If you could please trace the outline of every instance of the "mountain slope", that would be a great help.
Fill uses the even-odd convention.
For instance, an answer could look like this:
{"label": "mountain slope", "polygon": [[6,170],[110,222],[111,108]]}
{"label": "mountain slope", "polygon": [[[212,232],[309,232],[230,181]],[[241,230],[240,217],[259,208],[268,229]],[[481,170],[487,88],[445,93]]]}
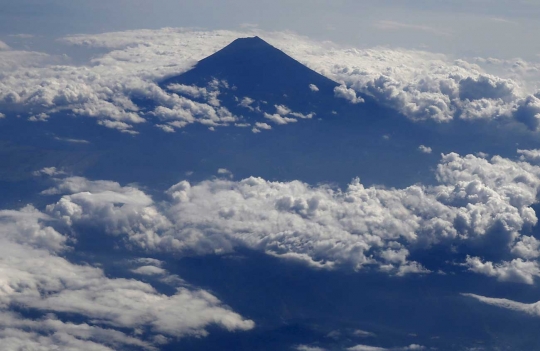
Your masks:
{"label": "mountain slope", "polygon": [[[284,103],[288,101],[292,104],[302,101],[333,97],[333,89],[339,84],[310,69],[258,37],[237,39],[227,46],[210,56],[200,61],[193,69],[178,76],[167,79],[160,84],[165,87],[172,83],[204,87],[214,79],[227,81],[230,87],[234,86],[235,96],[240,97],[246,96],[258,100],[262,100],[272,103]],[[310,84],[314,84],[319,90],[316,94],[310,89]]]}

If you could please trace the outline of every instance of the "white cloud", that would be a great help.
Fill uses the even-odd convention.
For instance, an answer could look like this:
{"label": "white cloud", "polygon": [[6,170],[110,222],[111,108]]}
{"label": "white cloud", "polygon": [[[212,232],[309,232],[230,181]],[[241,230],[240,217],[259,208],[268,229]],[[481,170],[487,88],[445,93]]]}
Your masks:
{"label": "white cloud", "polygon": [[34,176],[46,175],[47,176],[54,176],[67,174],[64,171],[60,170],[59,170],[55,167],[46,167],[40,170],[32,172]]}
{"label": "white cloud", "polygon": [[[207,335],[206,326],[216,325],[229,330],[245,330],[253,328],[254,324],[231,311],[212,295],[205,291],[179,287],[173,295],[162,295],[150,285],[137,280],[108,278],[101,269],[86,265],[74,264],[56,254],[70,249],[67,238],[46,224],[54,222],[51,218],[28,205],[20,211],[8,210],[0,211],[0,307],[0,339],[5,348],[7,344],[16,349],[111,350],[128,345],[154,349],[152,344],[130,336],[126,333],[137,335],[136,330],[144,328],[158,340],[189,335],[202,336]],[[27,319],[10,311],[12,306],[46,314],[40,319]],[[52,313],[66,313],[88,319],[88,323],[76,324],[58,320]],[[142,266],[137,273],[149,275],[149,269]]]}
{"label": "white cloud", "polygon": [[77,144],[89,144],[90,142],[86,140],[82,139],[66,138],[56,137],[53,139],[60,141]]}
{"label": "white cloud", "polygon": [[48,114],[44,113],[40,113],[40,114],[32,116],[31,116],[27,119],[32,122],[47,122],[50,116]]}
{"label": "white cloud", "polygon": [[0,42],[0,51],[6,50],[6,51],[11,49],[5,42],[1,41]]}
{"label": "white cloud", "polygon": [[182,102],[172,103],[176,96],[160,89],[155,82],[160,79],[186,71],[197,61],[211,54],[238,37],[256,34],[322,74],[343,84],[338,90],[337,95],[350,98],[357,92],[369,95],[416,121],[425,120],[450,121],[456,118],[467,119],[500,119],[504,121],[514,120],[525,123],[531,129],[537,129],[536,96],[532,95],[538,87],[539,67],[521,60],[505,60],[474,58],[471,63],[421,51],[381,48],[361,49],[344,49],[327,42],[321,43],[288,33],[270,33],[257,30],[246,32],[224,31],[202,32],[168,28],[159,30],[142,30],[91,35],[80,35],[63,38],[63,42],[75,45],[108,48],[110,52],[96,58],[87,66],[71,66],[63,62],[59,65],[58,58],[38,53],[7,50],[1,52],[0,69],[9,76],[0,85],[0,100],[9,106],[22,104],[44,112],[71,108],[76,114],[109,119],[103,126],[128,131],[128,126],[145,121],[144,116],[131,101],[132,96],[141,96],[152,99],[164,108],[155,111],[155,115],[176,120],[166,122],[172,129],[192,123],[213,121],[210,126],[227,125],[237,117],[227,113],[228,121],[215,121],[217,100],[208,101],[206,111],[209,115],[194,115],[189,107],[186,112]]}
{"label": "white cloud", "polygon": [[[534,131],[538,126],[538,99],[534,94],[539,84],[540,69],[538,65],[518,60],[504,60],[476,58],[469,62],[420,51],[382,48],[361,49],[341,48],[327,42],[317,42],[289,33],[271,33],[260,31],[193,31],[182,29],[165,28],[160,30],[142,30],[66,37],[61,41],[73,45],[107,48],[109,52],[95,58],[88,65],[76,66],[62,58],[34,52],[8,50],[0,51],[0,70],[5,77],[0,84],[0,101],[4,107],[22,106],[35,111],[34,115],[53,113],[65,109],[72,110],[75,114],[104,119],[102,126],[132,132],[132,125],[146,121],[145,116],[132,101],[132,97],[144,97],[152,100],[162,107],[153,112],[173,129],[200,122],[213,127],[228,124],[241,118],[218,108],[219,100],[212,98],[198,106],[188,97],[165,91],[156,84],[158,80],[184,72],[193,66],[195,62],[213,53],[237,38],[255,33],[316,71],[341,83],[335,94],[355,103],[356,92],[369,95],[416,121],[427,120],[447,122],[457,118],[465,119],[514,120],[524,123]],[[209,87],[191,87],[191,93],[202,96],[204,92]]]}
{"label": "white cloud", "polygon": [[358,329],[353,332],[353,335],[360,337],[376,337],[376,333],[366,331]]}
{"label": "white cloud", "polygon": [[314,84],[310,84],[309,87],[310,90],[314,92],[318,92],[319,90],[319,88]]}
{"label": "white cloud", "polygon": [[525,313],[531,315],[535,317],[540,317],[540,302],[532,303],[531,304],[523,303],[518,302],[506,299],[498,298],[491,298],[469,293],[465,293],[461,295],[472,297],[484,303],[503,308]]}
{"label": "white cloud", "polygon": [[266,123],[256,122],[255,125],[256,128],[260,129],[269,130],[273,128],[268,124]]}
{"label": "white cloud", "polygon": [[165,269],[158,267],[150,265],[146,265],[148,266],[142,266],[132,270],[131,271],[136,274],[145,275],[163,275],[167,273]]}
{"label": "white cloud", "polygon": [[293,118],[286,117],[282,117],[281,115],[277,113],[273,114],[264,113],[264,117],[268,119],[274,123],[280,125],[288,124],[289,123],[297,122],[297,119]]}
{"label": "white cloud", "polygon": [[295,350],[300,351],[325,351],[326,349],[319,347],[315,346],[303,345],[299,345],[295,347]]}
{"label": "white cloud", "polygon": [[254,109],[251,105],[255,102],[255,100],[248,97],[244,97],[238,105],[248,109],[251,111],[254,111]]}
{"label": "white cloud", "polygon": [[275,105],[276,111],[277,114],[284,117],[285,121],[286,120],[291,119],[285,117],[289,115],[293,117],[304,119],[311,119],[315,114],[316,113],[312,112],[306,115],[298,112],[293,112],[291,109],[284,105]]}
{"label": "white cloud", "polygon": [[540,240],[538,240],[532,236],[523,235],[517,241],[511,251],[515,256],[521,257],[527,259],[532,259],[540,257]]}
{"label": "white cloud", "polygon": [[403,347],[399,347],[387,348],[377,347],[360,344],[355,346],[347,348],[347,350],[352,351],[392,351],[390,350],[397,351],[401,351],[424,350],[427,348],[423,346],[416,344],[412,344],[408,346]]}
{"label": "white cloud", "polygon": [[359,97],[357,97],[356,92],[351,88],[347,88],[347,86],[345,85],[341,85],[334,88],[334,93],[335,97],[341,98],[345,99],[354,104],[364,102],[363,98]]}
{"label": "white cloud", "polygon": [[233,178],[233,174],[230,170],[223,168],[219,168],[217,172],[218,175],[224,176],[229,178]]}
{"label": "white cloud", "polygon": [[468,266],[471,271],[493,277],[500,281],[507,282],[515,282],[529,284],[534,284],[534,277],[540,277],[540,268],[537,261],[525,261],[519,258],[513,260],[509,262],[504,261],[504,262],[498,264],[494,264],[491,262],[483,262],[479,257],[467,257],[465,265]]}
{"label": "white cloud", "polygon": [[0,341],[5,349],[10,350],[56,350],[60,349],[71,351],[110,351],[128,346],[151,350],[156,349],[153,345],[110,328],[102,328],[84,323],[77,324],[62,322],[53,314],[49,314],[40,319],[27,319],[13,312],[0,311]]}
{"label": "white cloud", "polygon": [[419,151],[423,153],[430,154],[432,153],[432,148],[430,147],[428,147],[424,145],[420,145],[418,148]]}
{"label": "white cloud", "polygon": [[540,149],[528,150],[522,150],[518,149],[517,151],[521,156],[520,155],[520,160],[528,162],[533,164],[538,165],[540,164]]}
{"label": "white cloud", "polygon": [[359,344],[355,346],[347,348],[348,351],[388,351],[389,349],[378,347],[371,346]]}
{"label": "white cloud", "polygon": [[221,81],[214,79],[205,87],[190,86],[181,84],[171,84],[166,88],[179,94],[187,95],[192,98],[196,98],[203,99],[210,105],[215,107],[219,107],[221,103],[218,97],[221,94],[220,89],[228,89],[228,83],[225,81]]}
{"label": "white cloud", "polygon": [[292,112],[287,106],[283,105],[275,105],[276,111],[276,113],[280,115],[285,116]]}
{"label": "white cloud", "polygon": [[494,264],[471,258],[467,263],[471,270],[505,280],[530,283],[536,274],[535,262],[527,261],[538,253],[537,243],[521,233],[537,223],[535,212],[530,206],[537,202],[536,194],[540,188],[540,167],[521,161],[515,161],[496,156],[489,160],[471,155],[461,156],[453,153],[443,156],[435,174],[439,184],[431,186],[415,185],[402,189],[387,189],[379,187],[365,187],[356,179],[343,191],[325,186],[312,187],[299,181],[273,182],[253,177],[239,181],[214,179],[195,184],[183,181],[167,190],[172,202],[158,206],[141,190],[129,186],[123,187],[113,182],[94,182],[74,177],[58,180],[58,185],[46,193],[67,193],[58,202],[47,207],[48,213],[70,225],[90,224],[99,226],[107,233],[124,237],[128,242],[146,249],[177,252],[214,253],[230,252],[239,245],[259,250],[284,259],[300,261],[317,268],[332,268],[339,264],[361,269],[371,266],[392,274],[428,273],[427,269],[417,262],[408,260],[411,247],[427,249],[433,244],[449,244],[470,240],[477,242],[490,240],[489,233],[493,230],[500,231],[508,240],[501,249],[517,257],[514,261]]}

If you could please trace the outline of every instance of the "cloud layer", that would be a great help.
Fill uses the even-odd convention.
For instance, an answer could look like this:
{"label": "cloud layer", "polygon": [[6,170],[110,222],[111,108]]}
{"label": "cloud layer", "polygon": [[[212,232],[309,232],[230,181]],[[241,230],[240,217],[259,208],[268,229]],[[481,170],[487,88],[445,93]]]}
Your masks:
{"label": "cloud layer", "polygon": [[157,204],[141,190],[105,181],[92,181],[75,177],[57,179],[57,185],[43,193],[65,194],[58,202],[47,206],[47,213],[71,226],[92,225],[124,239],[131,245],[148,250],[203,254],[229,252],[239,245],[284,258],[300,261],[319,268],[330,268],[342,265],[358,269],[372,267],[398,275],[430,272],[422,264],[409,259],[410,251],[428,249],[432,246],[468,243],[491,245],[491,235],[495,233],[504,239],[499,249],[516,258],[510,262],[485,262],[479,257],[470,257],[463,263],[470,271],[495,277],[502,281],[513,281],[531,284],[539,273],[536,258],[540,256],[538,240],[524,234],[538,222],[535,213],[530,206],[537,202],[537,193],[540,187],[540,167],[521,160],[511,160],[496,156],[489,159],[471,155],[463,156],[453,153],[443,155],[435,173],[439,184],[434,186],[415,185],[402,189],[363,186],[357,179],[344,191],[326,186],[313,187],[299,181],[273,182],[253,177],[238,181],[215,179],[192,184],[184,180],[167,190],[170,202]]}
{"label": "cloud layer", "polygon": [[[219,104],[219,89],[227,89],[226,82],[220,87],[171,86],[169,90],[162,89],[155,83],[164,78],[185,72],[199,60],[211,54],[237,38],[257,34],[300,61],[324,75],[341,83],[335,92],[336,96],[357,104],[363,100],[360,94],[370,95],[383,104],[392,107],[413,121],[427,121],[448,122],[455,119],[472,120],[480,119],[522,123],[533,131],[539,126],[540,102],[536,93],[540,68],[533,64],[519,60],[509,61],[475,58],[468,62],[426,52],[384,48],[358,49],[344,49],[330,43],[315,42],[303,37],[287,33],[216,31],[208,32],[167,28],[159,30],[141,30],[93,35],[75,35],[60,39],[64,44],[111,50],[93,59],[86,65],[76,66],[67,59],[36,52],[11,50],[8,46],[0,51],[0,72],[3,78],[0,84],[0,106],[6,110],[25,111],[31,121],[46,121],[49,115],[61,110],[67,110],[77,115],[97,118],[101,125],[135,134],[135,125],[151,121],[168,133],[192,123],[200,123],[210,126],[243,125],[242,116],[235,115]],[[292,122],[296,118],[265,110],[272,122],[282,124]],[[132,100],[141,98],[151,100],[158,107],[151,111],[142,111]],[[305,87],[316,93],[316,87]]]}
{"label": "cloud layer", "polygon": [[[18,211],[0,211],[0,321],[0,338],[4,346],[9,345],[8,349],[114,350],[128,346],[146,349],[154,349],[156,344],[165,343],[168,339],[189,336],[203,336],[207,334],[206,326],[217,325],[228,330],[247,330],[253,328],[253,322],[245,319],[222,305],[217,298],[205,291],[178,287],[173,295],[165,295],[158,292],[149,284],[138,280],[107,277],[102,269],[87,265],[74,264],[62,257],[62,253],[72,250],[68,243],[74,238],[67,237],[51,227],[55,220],[30,206]],[[43,316],[38,319],[28,319],[12,309],[37,312]],[[60,318],[63,314],[75,315],[83,319],[85,323],[73,323]],[[144,331],[146,341],[141,340]]]}

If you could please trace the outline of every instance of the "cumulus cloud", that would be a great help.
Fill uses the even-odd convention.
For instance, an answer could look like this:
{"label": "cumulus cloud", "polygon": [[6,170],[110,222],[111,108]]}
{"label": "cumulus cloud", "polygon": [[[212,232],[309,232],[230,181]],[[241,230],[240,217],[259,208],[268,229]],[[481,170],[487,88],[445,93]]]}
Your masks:
{"label": "cumulus cloud", "polygon": [[[206,326],[217,325],[228,330],[245,330],[253,328],[253,321],[246,320],[223,305],[217,298],[205,291],[180,287],[171,295],[161,294],[150,285],[136,280],[107,277],[100,268],[72,263],[59,254],[69,249],[69,239],[50,226],[54,220],[32,207],[28,206],[20,210],[8,210],[0,211],[0,293],[0,339],[4,346],[9,345],[15,349],[33,349],[37,347],[49,349],[82,350],[112,350],[122,346],[135,346],[154,350],[153,341],[143,341],[126,333],[145,328],[158,340],[165,341],[171,337],[181,337],[189,335],[202,336],[207,335]],[[28,319],[11,311],[14,306],[42,314],[42,319]],[[54,314],[66,314],[79,316],[88,322],[84,323],[73,323],[58,319]],[[147,266],[143,266],[136,272],[140,274],[153,274]]]}
{"label": "cumulus cloud", "polygon": [[[469,62],[427,52],[397,49],[379,48],[363,49],[345,48],[326,42],[318,42],[288,33],[270,33],[257,30],[245,31],[194,31],[183,29],[166,28],[158,30],[141,30],[91,35],[79,35],[62,38],[62,42],[71,45],[106,48],[110,51],[95,58],[87,65],[75,66],[64,59],[36,52],[6,50],[0,51],[0,69],[5,77],[0,84],[0,104],[7,109],[16,106],[34,110],[33,117],[43,113],[49,114],[67,109],[79,115],[105,120],[102,125],[124,131],[133,130],[134,126],[147,120],[147,112],[141,112],[133,102],[133,98],[146,98],[163,107],[153,112],[170,130],[201,121],[212,127],[230,125],[241,117],[219,108],[218,92],[208,87],[171,86],[171,90],[162,90],[157,83],[161,79],[187,71],[199,60],[213,53],[237,38],[256,34],[318,72],[342,84],[336,90],[335,94],[352,102],[361,102],[356,93],[370,95],[381,103],[395,109],[414,121],[432,120],[446,123],[455,119],[482,119],[522,122],[532,130],[537,130],[538,98],[535,94],[538,85],[539,67],[521,60],[503,60],[475,58]],[[242,100],[241,107],[254,108],[247,100]],[[204,102],[191,100],[203,98]]]}
{"label": "cumulus cloud", "polygon": [[374,267],[391,274],[429,273],[428,269],[409,259],[410,250],[458,242],[489,240],[489,233],[495,229],[506,238],[502,248],[517,258],[512,262],[485,263],[479,258],[470,258],[465,264],[474,272],[489,275],[503,281],[531,282],[538,274],[537,264],[530,260],[538,255],[538,243],[522,233],[537,223],[535,212],[530,206],[537,202],[536,194],[540,188],[540,167],[521,161],[516,161],[496,156],[489,160],[472,155],[462,156],[452,153],[443,156],[436,172],[437,185],[427,186],[419,184],[402,189],[365,187],[356,179],[344,191],[325,186],[313,187],[299,181],[273,182],[253,177],[238,181],[214,179],[195,184],[183,181],[173,186],[167,191],[171,201],[158,207],[149,196],[139,189],[112,182],[94,181],[73,177],[63,179],[46,193],[67,193],[57,203],[47,206],[48,215],[61,219],[68,225],[98,225],[107,233],[124,237],[130,244],[152,250],[205,254],[229,252],[239,245],[256,249],[284,259],[300,261],[317,268],[332,268],[342,264],[357,269]]}
{"label": "cumulus cloud", "polygon": [[[59,64],[55,58],[48,55],[30,52],[12,51],[1,52],[3,73],[8,77],[0,82],[0,102],[7,107],[19,105],[45,113],[56,112],[65,109],[70,110],[77,115],[93,117],[101,120],[103,126],[129,132],[135,124],[146,122],[146,117],[131,100],[136,97],[150,99],[170,110],[169,115],[177,116],[184,124],[197,122],[197,118],[203,116],[204,122],[213,121],[212,125],[218,125],[221,118],[230,119],[230,114],[214,106],[218,104],[216,89],[205,87],[207,102],[200,105],[185,97],[181,99],[176,93],[165,91],[158,86],[157,81],[171,75],[181,73],[189,69],[196,61],[209,55],[237,37],[235,32],[202,32],[198,38],[191,32],[171,29],[157,32],[141,31],[118,33],[108,33],[97,37],[71,36],[61,40],[72,45],[105,46],[112,51],[96,58],[87,65],[73,66],[65,63]],[[157,117],[163,116],[156,110]]]}
{"label": "cumulus cloud", "polygon": [[359,97],[357,97],[355,90],[344,85],[341,85],[334,88],[334,93],[335,97],[341,98],[345,99],[354,104],[364,102],[363,98]]}
{"label": "cumulus cloud", "polygon": [[[272,114],[265,112],[263,113],[264,117],[268,119],[274,123],[280,125],[285,125],[285,124],[297,122],[299,120],[296,118],[305,119],[311,119],[315,115],[314,111],[308,114],[305,114],[297,112],[293,112],[291,109],[284,105],[274,105],[276,112]],[[265,129],[264,127],[259,129]],[[260,128],[256,126],[255,128]]]}
{"label": "cumulus cloud", "polygon": [[84,323],[80,324],[68,323],[61,321],[53,314],[48,314],[40,319],[27,319],[18,314],[7,311],[0,311],[0,340],[5,348],[9,350],[55,350],[59,349],[73,351],[110,351],[125,347],[133,347],[151,350],[157,349],[151,343],[145,342],[110,328],[103,328]]}
{"label": "cumulus cloud", "polygon": [[217,172],[218,175],[230,178],[233,178],[233,173],[229,170],[225,168],[219,168]]}
{"label": "cumulus cloud", "polygon": [[318,92],[319,90],[319,88],[314,84],[310,84],[309,87],[310,90],[314,92]]}
{"label": "cumulus cloud", "polygon": [[538,165],[540,164],[540,151],[539,149],[527,150],[522,150],[518,149],[517,151],[521,156],[520,155],[520,160],[528,162],[533,164]]}
{"label": "cumulus cloud", "polygon": [[240,102],[238,105],[242,107],[246,108],[251,111],[252,111],[256,110],[252,107],[252,105],[255,101],[255,100],[248,97],[244,97]]}
{"label": "cumulus cloud", "polygon": [[474,294],[465,293],[461,295],[472,297],[484,303],[495,306],[507,309],[525,313],[531,315],[535,317],[540,317],[540,302],[532,303],[530,304],[518,302],[506,299],[498,298],[494,298],[486,297]]}
{"label": "cumulus cloud", "polygon": [[297,122],[297,119],[294,118],[284,117],[277,113],[274,114],[264,113],[264,117],[271,121],[272,122],[279,125],[285,125],[285,124]]}
{"label": "cumulus cloud", "polygon": [[256,128],[260,129],[269,130],[273,128],[269,125],[270,124],[265,123],[257,122],[255,125]]}
{"label": "cumulus cloud", "polygon": [[418,148],[419,151],[423,153],[430,154],[432,153],[432,148],[430,147],[428,147],[424,145],[420,145]]}
{"label": "cumulus cloud", "polygon": [[[491,262],[484,262],[477,257],[467,257],[465,265],[468,266],[471,271],[493,277],[500,281],[515,282],[530,284],[534,284],[534,278],[540,276],[540,268],[537,261],[525,261],[519,258],[513,260],[509,262],[505,261],[498,264],[494,264]],[[514,252],[519,254],[523,252],[513,250]]]}
{"label": "cumulus cloud", "polygon": [[540,99],[535,95],[530,95],[520,100],[517,104],[517,108],[513,111],[513,115],[516,120],[521,122],[526,125],[529,129],[537,131],[540,124]]}

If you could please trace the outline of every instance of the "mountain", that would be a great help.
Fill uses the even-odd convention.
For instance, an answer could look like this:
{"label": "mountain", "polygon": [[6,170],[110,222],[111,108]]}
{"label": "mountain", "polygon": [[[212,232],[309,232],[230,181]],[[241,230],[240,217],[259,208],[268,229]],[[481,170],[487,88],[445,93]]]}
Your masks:
{"label": "mountain", "polygon": [[[206,87],[213,79],[224,80],[234,89],[233,95],[238,98],[248,97],[271,104],[282,104],[300,109],[326,105],[334,100],[334,88],[339,84],[312,70],[268,43],[259,37],[238,38],[227,46],[208,57],[198,62],[194,68],[180,75],[164,80],[161,84],[164,88],[173,83]],[[319,89],[315,94],[310,88],[311,83]],[[225,91],[223,98],[227,100]]]}

